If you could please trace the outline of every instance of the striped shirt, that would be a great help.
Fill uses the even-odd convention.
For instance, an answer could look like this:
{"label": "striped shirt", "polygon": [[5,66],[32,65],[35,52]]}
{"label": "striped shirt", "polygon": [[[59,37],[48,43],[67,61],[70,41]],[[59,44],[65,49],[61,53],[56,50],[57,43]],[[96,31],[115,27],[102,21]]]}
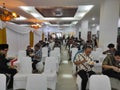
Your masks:
{"label": "striped shirt", "polygon": [[77,61],[83,61],[84,59],[88,61],[86,62],[85,62],[82,64],[77,65],[77,71],[83,70],[87,71],[91,71],[92,69],[89,64],[92,60],[92,57],[90,56],[86,56],[86,54],[84,53],[81,53],[77,54],[75,59],[74,62]]}

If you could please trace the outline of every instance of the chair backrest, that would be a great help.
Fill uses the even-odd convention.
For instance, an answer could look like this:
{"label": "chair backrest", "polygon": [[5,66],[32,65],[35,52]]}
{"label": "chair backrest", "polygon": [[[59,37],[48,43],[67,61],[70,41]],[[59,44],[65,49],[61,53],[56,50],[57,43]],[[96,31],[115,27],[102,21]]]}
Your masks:
{"label": "chair backrest", "polygon": [[104,75],[92,75],[89,80],[89,90],[111,90],[111,86],[110,81],[108,76]]}
{"label": "chair backrest", "polygon": [[18,53],[18,57],[25,57],[26,55],[26,51],[24,50],[20,50]]}
{"label": "chair backrest", "polygon": [[77,52],[78,52],[78,48],[73,48],[71,49],[72,53],[72,63],[73,61],[74,57]]}
{"label": "chair backrest", "polygon": [[47,77],[43,74],[31,74],[30,76],[29,74],[27,81],[26,90],[47,90]]}
{"label": "chair backrest", "polygon": [[55,62],[55,57],[46,57],[44,70],[45,73],[57,72],[56,61]]}
{"label": "chair backrest", "polygon": [[43,47],[42,50],[42,57],[47,57],[48,55],[48,47]]}
{"label": "chair backrest", "polygon": [[23,60],[19,62],[20,64],[20,69],[19,73],[27,74],[31,74],[32,72],[32,61],[30,57],[22,57],[21,59]]}
{"label": "chair backrest", "polygon": [[6,90],[6,76],[4,74],[0,74],[0,90]]}

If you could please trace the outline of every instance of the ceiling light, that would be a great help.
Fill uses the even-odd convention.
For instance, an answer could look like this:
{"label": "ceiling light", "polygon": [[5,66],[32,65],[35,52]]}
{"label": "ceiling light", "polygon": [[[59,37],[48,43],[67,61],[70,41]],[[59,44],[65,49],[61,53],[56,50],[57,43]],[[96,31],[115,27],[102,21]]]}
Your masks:
{"label": "ceiling light", "polygon": [[6,3],[3,3],[3,7],[0,7],[0,19],[3,21],[10,21],[12,19],[19,17],[19,15],[14,12],[9,11],[11,10],[6,9],[5,4]]}
{"label": "ceiling light", "polygon": [[41,25],[37,23],[36,24],[32,24],[31,27],[31,28],[38,29],[42,26]]}
{"label": "ceiling light", "polygon": [[22,16],[19,17],[14,19],[17,20],[26,20],[26,18]]}
{"label": "ceiling light", "polygon": [[97,26],[95,25],[97,24],[92,24],[93,27]]}
{"label": "ceiling light", "polygon": [[63,14],[62,8],[57,8],[53,11],[53,15],[56,16],[62,16]]}
{"label": "ceiling light", "polygon": [[95,19],[93,16],[92,20],[94,21]]}

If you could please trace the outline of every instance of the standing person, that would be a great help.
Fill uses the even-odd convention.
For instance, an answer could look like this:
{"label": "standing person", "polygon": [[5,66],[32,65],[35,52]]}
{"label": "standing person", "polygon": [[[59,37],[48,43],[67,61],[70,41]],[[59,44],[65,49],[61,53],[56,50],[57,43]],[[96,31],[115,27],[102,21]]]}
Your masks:
{"label": "standing person", "polygon": [[103,71],[101,72],[104,74],[110,77],[116,78],[116,79],[120,80],[120,51],[116,51],[114,55],[108,54],[104,60],[102,64]]}
{"label": "standing person", "polygon": [[82,86],[81,90],[86,90],[86,87],[88,79],[92,74],[94,74],[96,73],[92,71],[92,68],[94,64],[94,61],[93,63],[91,56],[90,58],[90,54],[92,50],[93,49],[89,46],[87,46],[83,49],[85,50],[81,53],[78,53],[76,56],[75,61],[74,59],[74,63],[77,67],[77,73],[82,79],[82,81],[81,86]]}
{"label": "standing person", "polygon": [[42,57],[42,49],[40,45],[37,44],[34,46],[35,50],[33,58],[32,62],[33,61],[32,66],[33,70],[33,73],[38,72],[37,67],[36,69],[36,64],[41,61]]}
{"label": "standing person", "polygon": [[[8,88],[13,88],[13,79],[14,75],[18,72],[17,71],[14,66],[8,66],[7,63],[9,62],[6,58],[7,53],[9,45],[8,47],[8,44],[0,44],[0,73],[5,74],[7,78]],[[9,73],[10,77],[8,75]],[[9,80],[9,84],[8,82]]]}

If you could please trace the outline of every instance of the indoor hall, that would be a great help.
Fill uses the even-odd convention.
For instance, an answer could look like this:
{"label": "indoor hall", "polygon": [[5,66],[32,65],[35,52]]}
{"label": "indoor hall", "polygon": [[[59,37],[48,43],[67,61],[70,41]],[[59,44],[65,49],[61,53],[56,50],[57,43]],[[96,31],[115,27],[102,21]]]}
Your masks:
{"label": "indoor hall", "polygon": [[[2,86],[2,90],[5,85],[7,80],[7,88],[9,85],[9,79],[11,82],[11,78],[13,78],[13,89],[17,89],[21,88],[30,90],[27,82],[29,74],[31,77],[39,73],[41,76],[46,76],[47,78],[46,87],[55,90],[65,90],[63,89],[70,90],[81,90],[82,80],[76,73],[77,68],[76,62],[78,59],[78,54],[81,54],[86,46],[92,47],[91,55],[94,65],[92,65],[92,70],[96,72],[98,76],[97,77],[100,81],[99,75],[103,75],[103,68],[107,69],[105,65],[106,57],[110,55],[108,54],[113,55],[114,60],[117,60],[116,64],[110,65],[113,70],[119,74],[120,66],[119,52],[117,54],[118,58],[115,59],[116,55],[116,51],[120,50],[120,18],[119,20],[120,14],[120,0],[55,0],[1,0],[0,3],[0,56],[3,55],[5,60],[9,61],[9,63],[0,62],[0,72],[2,74],[4,81]],[[120,88],[120,80],[117,79],[110,76],[109,77],[108,83],[112,89],[119,90]],[[8,73],[6,75],[7,70],[2,71],[1,66],[5,66],[9,69],[15,69],[15,72],[13,73],[14,77]],[[92,84],[90,79],[85,89],[90,89]],[[103,85],[95,81],[97,85]],[[34,87],[34,84],[31,84],[31,87]],[[112,66],[116,65],[117,69]],[[107,86],[107,82],[103,84]],[[7,78],[3,75],[4,73],[7,77]],[[38,58],[35,56],[38,55]],[[8,46],[5,45],[8,44]],[[95,77],[92,78],[95,79]]]}

